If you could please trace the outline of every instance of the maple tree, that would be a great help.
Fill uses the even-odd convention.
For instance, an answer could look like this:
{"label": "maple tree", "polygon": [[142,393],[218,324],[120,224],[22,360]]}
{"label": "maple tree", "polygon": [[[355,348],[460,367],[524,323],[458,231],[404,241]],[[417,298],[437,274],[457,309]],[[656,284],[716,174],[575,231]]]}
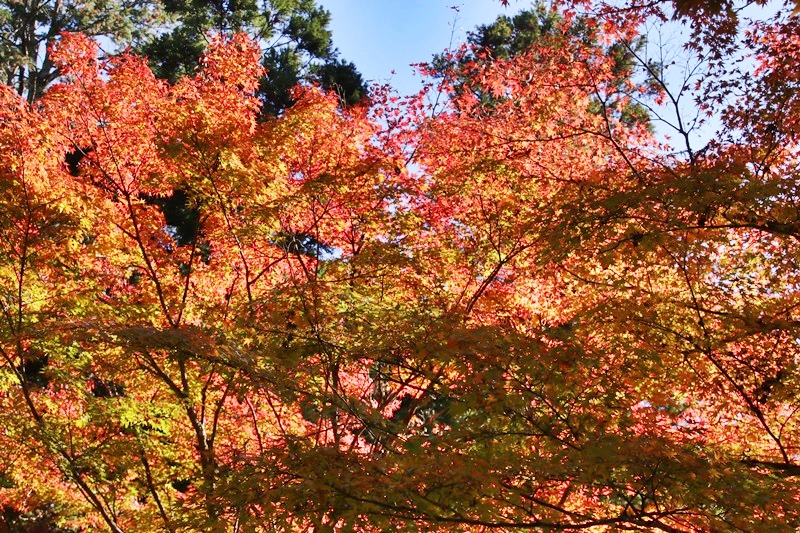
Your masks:
{"label": "maple tree", "polygon": [[[752,51],[753,68],[737,74],[717,55],[699,85],[705,107],[721,116],[720,133],[702,149],[693,149],[688,123],[677,121],[678,153],[656,138],[645,122],[625,120],[627,107],[680,103],[667,78],[632,44],[628,50],[648,76],[640,86],[604,47],[563,30],[544,36],[513,54],[473,65],[470,73],[493,98],[489,103],[442,80],[450,100],[431,109],[424,93],[404,100],[377,88],[370,101],[342,109],[337,96],[306,85],[295,88],[296,104],[277,117],[259,121],[260,50],[242,34],[217,37],[202,60],[202,70],[173,84],[157,79],[144,60],[129,54],[100,58],[96,43],[81,34],[65,34],[50,53],[63,77],[31,105],[9,87],[0,89],[0,418],[0,500],[4,520],[46,523],[67,531],[485,531],[489,530],[792,531],[800,525],[796,245],[800,229],[796,189],[798,20],[781,16],[751,25],[741,46]],[[601,5],[581,23],[595,25],[603,43],[637,43],[641,24],[660,13],[657,5],[625,10]],[[563,11],[565,29],[578,15]]]}
{"label": "maple tree", "polygon": [[[436,55],[430,66],[434,76],[444,78],[456,93],[468,91],[481,102],[479,108],[489,112],[497,100],[506,97],[497,95],[483,85],[481,70],[489,63],[496,60],[506,60],[517,55],[530,53],[537,42],[549,40],[553,44],[558,43],[558,35],[568,34],[571,40],[582,41],[585,45],[596,46],[615,61],[615,70],[619,76],[617,83],[620,90],[632,90],[634,86],[625,78],[632,73],[636,54],[641,53],[646,41],[645,36],[640,36],[633,42],[601,43],[598,37],[598,26],[581,16],[565,20],[559,11],[539,2],[511,17],[504,15],[500,16],[491,24],[478,26],[474,31],[469,33],[467,41],[458,52]],[[641,105],[627,105],[625,109],[625,121],[647,121],[649,117]],[[594,103],[590,105],[597,113],[602,110]]]}

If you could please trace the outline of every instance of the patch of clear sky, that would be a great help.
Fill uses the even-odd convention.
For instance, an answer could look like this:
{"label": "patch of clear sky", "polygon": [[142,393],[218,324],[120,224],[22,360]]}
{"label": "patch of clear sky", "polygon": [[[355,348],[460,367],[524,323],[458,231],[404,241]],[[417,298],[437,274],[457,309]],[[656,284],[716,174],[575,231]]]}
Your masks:
{"label": "patch of clear sky", "polygon": [[402,95],[416,93],[421,87],[421,78],[411,63],[429,62],[433,55],[451,46],[455,48],[467,39],[467,32],[474,30],[477,25],[490,23],[502,14],[512,15],[531,5],[530,1],[511,1],[509,7],[504,8],[498,0],[321,0],[320,4],[332,14],[331,28],[334,44],[339,50],[343,59],[353,62],[367,80],[382,83],[389,83]]}

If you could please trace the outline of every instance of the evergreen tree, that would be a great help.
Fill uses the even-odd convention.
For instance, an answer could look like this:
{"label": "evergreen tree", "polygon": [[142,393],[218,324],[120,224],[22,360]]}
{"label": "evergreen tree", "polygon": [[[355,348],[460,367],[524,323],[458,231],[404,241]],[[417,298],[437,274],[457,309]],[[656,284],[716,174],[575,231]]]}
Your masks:
{"label": "evergreen tree", "polygon": [[143,44],[139,50],[148,57],[156,75],[173,82],[196,69],[200,57],[206,47],[209,32],[229,32],[244,31],[260,42],[265,49],[263,64],[267,72],[260,85],[260,93],[263,103],[262,114],[275,116],[293,104],[290,90],[301,81],[313,82],[340,93],[343,105],[355,103],[366,94],[366,85],[353,64],[339,60],[337,51],[333,48],[329,29],[330,13],[317,5],[314,0],[274,0],[266,2],[255,0],[166,0],[163,7],[173,24],[172,29]]}
{"label": "evergreen tree", "polygon": [[17,92],[25,96],[30,103],[42,94],[46,86],[58,76],[58,72],[50,57],[48,48],[61,32],[78,32],[94,37],[107,37],[122,47],[141,37],[158,24],[161,9],[157,0],[104,0],[92,2],[73,0],[48,0],[38,1],[0,0],[0,72],[2,82],[14,87]]}

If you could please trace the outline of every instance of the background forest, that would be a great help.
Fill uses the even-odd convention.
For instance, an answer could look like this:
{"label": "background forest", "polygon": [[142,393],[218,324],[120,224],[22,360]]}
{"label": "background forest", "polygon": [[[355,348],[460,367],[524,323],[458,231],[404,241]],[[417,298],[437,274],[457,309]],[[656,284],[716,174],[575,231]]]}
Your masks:
{"label": "background forest", "polygon": [[[327,11],[312,0],[140,1],[5,0],[0,6],[0,303],[0,532],[536,531],[793,532],[800,528],[800,254],[800,186],[798,180],[800,25],[792,4],[719,0],[631,1],[579,0],[533,5],[474,30],[464,45],[444,51],[420,68],[429,81],[420,94],[400,97],[389,86],[368,85],[332,45]],[[679,27],[685,40],[666,46],[666,35]]]}

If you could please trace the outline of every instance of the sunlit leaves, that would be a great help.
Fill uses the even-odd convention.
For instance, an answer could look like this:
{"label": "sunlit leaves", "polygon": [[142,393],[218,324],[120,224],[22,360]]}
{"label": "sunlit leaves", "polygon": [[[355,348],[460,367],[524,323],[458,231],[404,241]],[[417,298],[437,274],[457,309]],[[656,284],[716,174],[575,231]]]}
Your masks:
{"label": "sunlit leaves", "polygon": [[[129,55],[101,59],[89,39],[67,34],[54,54],[66,77],[31,108],[9,91],[2,92],[0,258],[0,398],[4,425],[0,501],[24,513],[57,508],[59,525],[120,531],[247,530],[438,531],[497,529],[790,530],[797,520],[798,383],[795,144],[774,144],[775,130],[733,108],[726,113],[731,135],[686,158],[669,155],[642,124],[620,119],[628,98],[618,92],[614,57],[567,35],[554,37],[519,55],[480,66],[481,84],[501,96],[488,114],[460,95],[427,111],[422,97],[403,101],[379,92],[373,105],[341,109],[336,98],[315,88],[296,89],[297,104],[274,120],[256,121],[255,81],[261,73],[255,46],[241,36],[219,37],[196,75],[169,86],[153,78],[142,60]],[[758,87],[774,98],[792,58],[773,60],[775,42],[764,37]],[[635,34],[613,17],[600,29],[610,41]]]}

